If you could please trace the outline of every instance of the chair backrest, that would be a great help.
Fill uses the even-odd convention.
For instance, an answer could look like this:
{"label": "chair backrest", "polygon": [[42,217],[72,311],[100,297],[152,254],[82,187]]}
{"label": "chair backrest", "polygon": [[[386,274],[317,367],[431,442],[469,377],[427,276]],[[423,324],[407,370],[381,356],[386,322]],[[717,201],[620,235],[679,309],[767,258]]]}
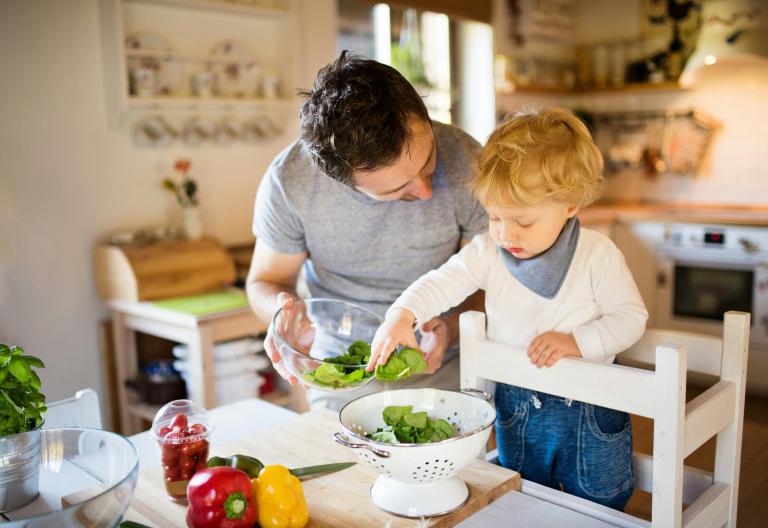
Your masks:
{"label": "chair backrest", "polygon": [[48,408],[44,415],[44,429],[60,428],[67,427],[102,428],[101,414],[98,395],[93,389],[88,388],[80,390],[72,397],[48,403]]}
{"label": "chair backrest", "polygon": [[[694,526],[735,526],[736,514],[750,315],[742,312],[725,313],[723,339],[678,332],[649,330],[640,342],[622,355],[635,360],[656,365],[654,371],[629,366],[600,364],[574,359],[564,359],[550,369],[536,369],[530,362],[524,349],[486,340],[484,314],[476,312],[462,314],[460,322],[461,388],[485,388],[485,381],[501,382],[647,417],[654,420],[653,458],[635,456],[638,487],[653,493],[652,524],[639,520],[628,524],[617,517],[618,525],[665,527]],[[718,435],[714,476],[693,470],[688,477],[683,465],[683,459],[714,435]],[[718,382],[686,405],[685,397],[688,348],[696,370],[718,376]],[[682,507],[684,500],[689,506],[683,515]]]}

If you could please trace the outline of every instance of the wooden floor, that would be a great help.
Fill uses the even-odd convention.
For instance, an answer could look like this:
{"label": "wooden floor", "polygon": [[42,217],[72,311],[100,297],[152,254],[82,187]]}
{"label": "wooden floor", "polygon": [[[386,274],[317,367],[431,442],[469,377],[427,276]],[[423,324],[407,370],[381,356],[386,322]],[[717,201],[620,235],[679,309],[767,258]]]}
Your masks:
{"label": "wooden floor", "polygon": [[[738,528],[768,528],[768,461],[768,398],[747,396],[745,406],[739,494]],[[635,451],[652,454],[653,425],[651,420],[633,416],[634,444]],[[686,458],[685,465],[712,471],[714,462],[714,438]],[[625,510],[628,514],[650,519],[651,509],[650,493],[636,491]],[[700,389],[689,387],[687,400],[691,399],[700,393]]]}

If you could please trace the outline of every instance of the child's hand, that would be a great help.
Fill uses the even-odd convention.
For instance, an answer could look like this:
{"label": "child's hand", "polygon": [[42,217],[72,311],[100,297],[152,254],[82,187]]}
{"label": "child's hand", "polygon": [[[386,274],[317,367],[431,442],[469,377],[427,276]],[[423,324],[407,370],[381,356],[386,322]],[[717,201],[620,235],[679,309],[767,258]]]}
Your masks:
{"label": "child's hand", "polygon": [[378,364],[382,365],[386,363],[390,355],[394,352],[398,345],[402,345],[414,348],[418,350],[419,347],[414,334],[413,325],[415,318],[414,314],[409,310],[400,308],[391,311],[384,322],[376,331],[371,347],[371,357],[365,370],[372,372]]}
{"label": "child's hand", "polygon": [[527,354],[532,364],[539,368],[552,366],[563,357],[582,357],[580,351],[576,342],[572,335],[552,331],[544,333],[533,339],[528,348]]}

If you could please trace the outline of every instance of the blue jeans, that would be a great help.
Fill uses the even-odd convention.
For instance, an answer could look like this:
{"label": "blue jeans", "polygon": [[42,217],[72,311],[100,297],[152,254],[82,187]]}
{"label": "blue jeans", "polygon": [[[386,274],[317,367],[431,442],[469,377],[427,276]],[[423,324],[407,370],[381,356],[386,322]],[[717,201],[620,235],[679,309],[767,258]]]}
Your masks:
{"label": "blue jeans", "polygon": [[497,411],[496,431],[500,465],[518,471],[525,479],[587,499],[621,511],[633,493],[634,475],[632,460],[632,435],[630,418],[627,413],[499,383],[495,392]]}

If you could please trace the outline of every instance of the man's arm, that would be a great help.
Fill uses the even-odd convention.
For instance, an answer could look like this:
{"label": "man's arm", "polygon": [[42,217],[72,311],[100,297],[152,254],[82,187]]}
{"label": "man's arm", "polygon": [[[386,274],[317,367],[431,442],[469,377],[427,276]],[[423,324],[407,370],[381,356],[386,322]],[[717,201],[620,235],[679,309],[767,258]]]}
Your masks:
{"label": "man's arm", "polygon": [[307,257],[306,252],[295,254],[280,253],[273,250],[261,241],[257,239],[246,283],[247,296],[252,309],[260,320],[270,323],[274,313],[279,307],[277,296],[281,291],[296,297],[296,283],[302,265]]}
{"label": "man's arm", "polygon": [[293,384],[299,383],[297,379],[289,374],[281,364],[281,356],[272,336],[273,329],[271,323],[273,315],[277,309],[282,307],[289,310],[292,305],[292,299],[296,297],[296,283],[301,267],[307,256],[306,252],[295,254],[287,254],[274,251],[262,241],[257,240],[246,284],[247,296],[252,309],[259,319],[268,323],[269,327],[265,341],[265,349],[277,372],[284,378]]}

